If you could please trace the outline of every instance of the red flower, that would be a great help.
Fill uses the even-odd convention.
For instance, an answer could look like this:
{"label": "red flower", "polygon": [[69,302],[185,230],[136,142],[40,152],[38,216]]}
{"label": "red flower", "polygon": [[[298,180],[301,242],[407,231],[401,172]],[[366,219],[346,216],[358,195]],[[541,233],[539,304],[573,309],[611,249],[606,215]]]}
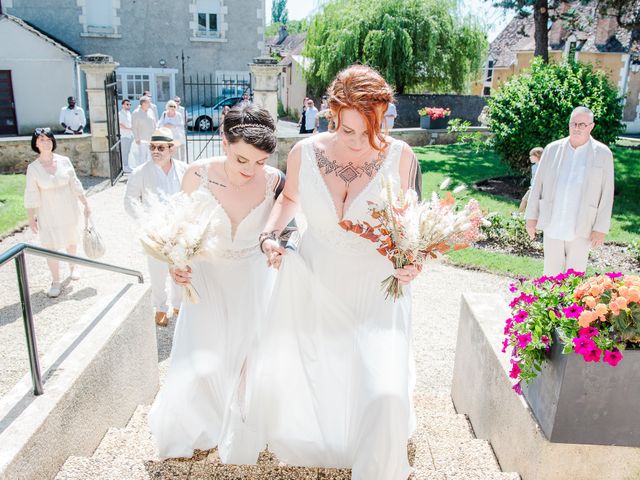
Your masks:
{"label": "red flower", "polygon": [[589,338],[600,335],[599,334],[599,330],[594,327],[584,327],[586,328],[581,328],[579,331],[579,336]]}
{"label": "red flower", "polygon": [[522,395],[522,390],[520,382],[518,382],[512,387],[515,392],[519,395]]}
{"label": "red flower", "polygon": [[587,362],[599,362],[602,354],[602,350],[600,349],[594,344],[594,346],[591,348],[585,351],[583,351],[584,360]]}
{"label": "red flower", "polygon": [[589,338],[585,337],[579,337],[572,340],[574,345],[574,349],[575,353],[579,354],[583,354],[588,351],[594,348],[597,348],[595,342]]}
{"label": "red flower", "polygon": [[519,364],[514,362],[512,366],[512,368],[509,375],[511,377],[509,378],[517,379],[521,371]]}

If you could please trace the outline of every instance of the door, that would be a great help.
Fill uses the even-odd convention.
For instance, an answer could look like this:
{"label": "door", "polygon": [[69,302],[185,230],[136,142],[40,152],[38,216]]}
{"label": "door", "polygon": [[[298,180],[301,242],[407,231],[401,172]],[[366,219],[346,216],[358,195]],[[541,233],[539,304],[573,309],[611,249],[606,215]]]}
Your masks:
{"label": "door", "polygon": [[17,126],[14,102],[10,70],[0,70],[0,135],[17,135]]}

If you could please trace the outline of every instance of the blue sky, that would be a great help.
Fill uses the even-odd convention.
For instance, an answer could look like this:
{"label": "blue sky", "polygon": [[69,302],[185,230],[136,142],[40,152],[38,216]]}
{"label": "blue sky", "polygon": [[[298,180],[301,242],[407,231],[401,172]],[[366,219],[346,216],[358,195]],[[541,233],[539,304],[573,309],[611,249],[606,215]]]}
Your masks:
{"label": "blue sky", "polygon": [[[505,14],[502,10],[493,7],[490,1],[482,0],[462,0],[460,3],[461,10],[465,13],[474,15],[485,20],[489,27],[489,41],[493,40],[497,34],[501,31],[511,18],[513,14]],[[289,13],[289,18],[296,20],[304,18],[313,10],[314,4],[314,0],[288,0],[287,5]],[[266,6],[267,21],[270,22],[272,0],[265,0]]]}

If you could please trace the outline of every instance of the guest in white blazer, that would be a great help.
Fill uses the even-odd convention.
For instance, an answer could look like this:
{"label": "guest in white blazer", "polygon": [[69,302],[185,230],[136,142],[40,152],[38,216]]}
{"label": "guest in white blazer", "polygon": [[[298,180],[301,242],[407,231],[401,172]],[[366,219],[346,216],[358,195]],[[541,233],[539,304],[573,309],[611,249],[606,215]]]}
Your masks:
{"label": "guest in white blazer", "polygon": [[[135,168],[128,178],[124,202],[125,209],[129,215],[138,220],[139,211],[136,207],[137,203],[145,204],[150,194],[163,195],[171,195],[180,191],[182,179],[187,168],[186,163],[172,158],[178,142],[174,138],[172,132],[166,128],[158,128],[151,136],[150,141],[147,145],[150,150],[152,160],[145,163]],[[151,282],[152,300],[155,310],[155,321],[157,325],[165,327],[168,323],[168,311],[166,285],[169,274],[168,265],[148,255],[147,258]],[[170,281],[171,301],[174,316],[178,315],[181,302],[181,290],[174,282]]]}
{"label": "guest in white blazer", "polygon": [[608,147],[592,138],[591,133],[594,127],[594,117],[592,111],[585,107],[577,107],[571,114],[569,125],[569,137],[553,142],[545,147],[531,190],[525,215],[527,232],[532,239],[536,230],[544,232],[544,275],[554,275],[572,269],[582,272],[586,270],[590,248],[602,245],[610,227],[614,194],[614,167],[612,153]]}

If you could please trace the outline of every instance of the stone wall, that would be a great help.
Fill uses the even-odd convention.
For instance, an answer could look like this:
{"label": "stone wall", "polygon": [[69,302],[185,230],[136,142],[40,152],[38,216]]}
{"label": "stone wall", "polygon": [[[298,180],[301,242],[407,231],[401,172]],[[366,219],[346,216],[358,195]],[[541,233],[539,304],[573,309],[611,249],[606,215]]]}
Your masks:
{"label": "stone wall", "polygon": [[[91,150],[91,134],[84,134],[76,136],[68,136],[62,135],[56,136],[57,147],[55,152],[61,155],[69,157],[76,170],[77,175],[94,175],[101,172],[97,167],[97,162]],[[35,159],[37,155],[31,148],[31,137],[9,137],[5,138],[0,138],[0,174],[13,173],[25,173],[29,163]]]}
{"label": "stone wall", "polygon": [[[451,134],[444,130],[431,130],[416,128],[398,128],[391,131],[392,137],[406,142],[409,146],[419,146],[452,144],[456,142],[457,134]],[[286,160],[290,151],[297,142],[309,136],[308,134],[303,135],[295,134],[296,135],[279,136],[276,152],[270,157],[269,164],[286,172]],[[483,127],[471,127],[468,132],[479,132],[487,137],[491,135],[488,129]]]}
{"label": "stone wall", "polygon": [[451,108],[451,118],[459,118],[470,121],[473,126],[479,126],[478,117],[486,103],[486,97],[466,95],[414,94],[416,95],[397,95],[396,100],[398,115],[395,123],[398,128],[419,127],[420,118],[417,112],[420,108],[428,107]]}

